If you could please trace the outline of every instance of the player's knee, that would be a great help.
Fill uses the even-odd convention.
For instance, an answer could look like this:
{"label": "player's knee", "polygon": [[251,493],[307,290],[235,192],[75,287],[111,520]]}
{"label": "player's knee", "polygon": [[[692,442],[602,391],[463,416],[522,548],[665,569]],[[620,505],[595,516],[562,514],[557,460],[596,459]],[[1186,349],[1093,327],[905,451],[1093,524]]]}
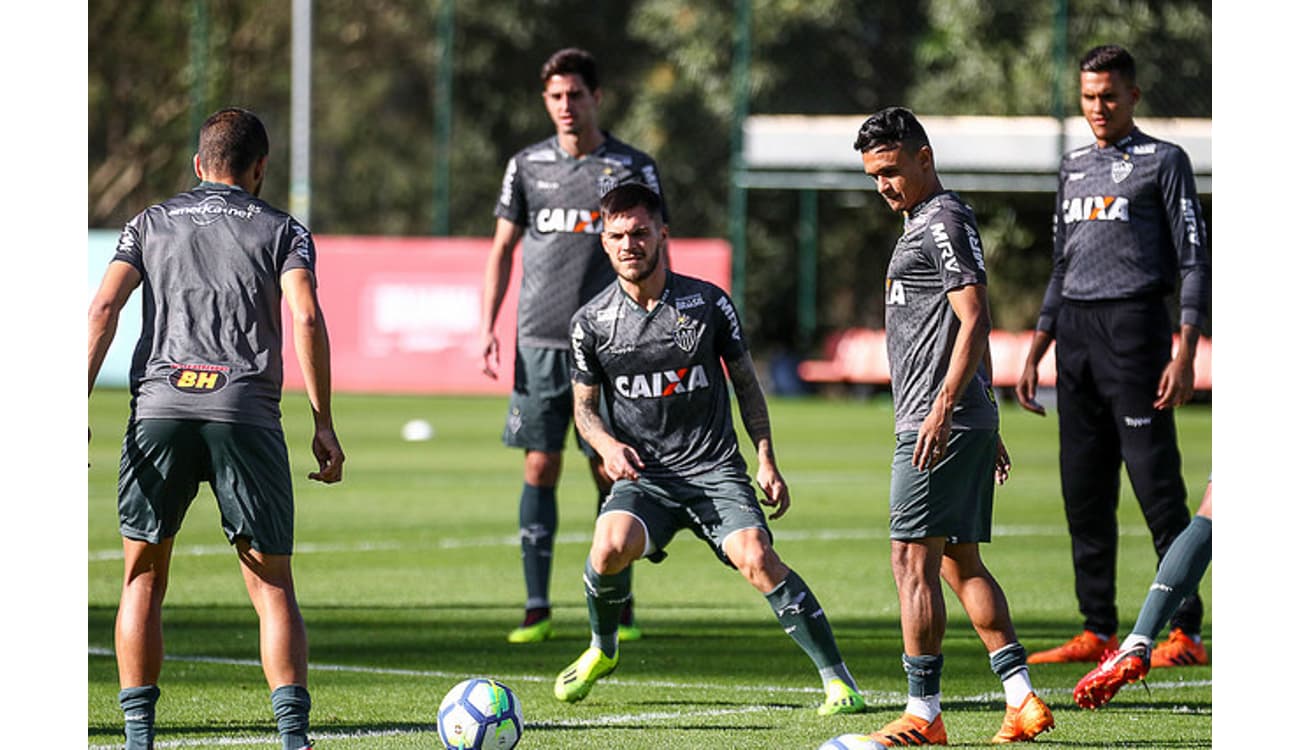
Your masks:
{"label": "player's knee", "polygon": [[562,453],[556,453],[541,451],[527,451],[525,455],[524,478],[526,483],[540,487],[552,487],[557,484],[562,470]]}

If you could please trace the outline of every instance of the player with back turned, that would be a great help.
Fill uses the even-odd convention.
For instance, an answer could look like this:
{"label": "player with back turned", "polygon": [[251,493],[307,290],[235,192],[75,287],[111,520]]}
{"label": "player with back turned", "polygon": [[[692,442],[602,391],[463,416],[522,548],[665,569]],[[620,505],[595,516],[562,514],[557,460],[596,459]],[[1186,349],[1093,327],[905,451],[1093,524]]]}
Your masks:
{"label": "player with back turned", "polygon": [[[599,128],[598,107],[602,97],[595,61],[587,51],[569,47],[553,54],[541,68],[542,98],[557,133],[520,151],[508,162],[496,211],[497,223],[485,272],[480,334],[484,373],[495,379],[499,365],[499,343],[493,328],[510,280],[513,252],[522,239],[523,253],[518,309],[514,382],[502,442],[524,451],[523,485],[519,501],[519,527],[526,594],[524,621],[507,635],[511,644],[543,641],[553,636],[550,602],[551,557],[558,526],[556,488],[561,472],[565,439],[572,417],[572,393],[569,376],[568,323],[576,309],[615,279],[600,246],[599,197],[615,185],[634,179],[660,190],[657,167],[651,158]],[[578,436],[578,444],[588,458],[600,505],[609,491],[610,480],[602,474],[600,458]],[[640,637],[629,600],[621,616],[621,634],[626,641]]]}
{"label": "player with back turned", "polygon": [[163,654],[162,608],[175,537],[201,482],[209,482],[218,503],[223,530],[236,550],[247,591],[260,621],[260,656],[284,750],[309,750],[308,723],[311,700],[307,687],[307,633],[297,604],[291,568],[294,526],[294,498],[280,409],[282,381],[282,299],[291,313],[293,338],[314,421],[311,449],[321,468],[308,477],[328,484],[341,481],[344,457],[332,424],[329,339],[316,295],[314,242],[306,227],[258,198],[266,171],[268,139],[261,121],[249,111],[231,108],[214,113],[202,126],[193,168],[201,184],[141,212],[127,224],[90,308],[88,370],[90,391],[113,338],[120,310],[137,287],[143,286],[143,325],[130,370],[131,414],[122,448],[118,504],[125,573],[115,628],[115,646],[128,750],[152,749]]}

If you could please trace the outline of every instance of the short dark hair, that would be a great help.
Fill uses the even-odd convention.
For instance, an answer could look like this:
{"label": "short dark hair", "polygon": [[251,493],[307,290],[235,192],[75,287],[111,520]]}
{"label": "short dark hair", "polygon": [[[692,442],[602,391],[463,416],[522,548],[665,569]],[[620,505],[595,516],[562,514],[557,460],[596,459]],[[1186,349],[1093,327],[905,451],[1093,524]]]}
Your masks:
{"label": "short dark hair", "polygon": [[1080,72],[1113,72],[1122,76],[1131,84],[1136,84],[1137,80],[1136,62],[1130,53],[1124,48],[1118,45],[1109,44],[1095,47],[1088,51],[1081,60],[1079,66]]}
{"label": "short dark hair", "polygon": [[930,145],[926,132],[913,113],[902,106],[890,106],[868,117],[861,126],[853,147],[860,152],[865,152],[881,146],[899,145],[914,153],[924,146]]}
{"label": "short dark hair", "polygon": [[616,186],[604,194],[599,201],[602,218],[627,213],[639,207],[644,208],[648,214],[658,222],[663,223],[662,199],[656,191],[641,182],[629,181]]}
{"label": "short dark hair", "polygon": [[580,76],[589,90],[595,91],[599,86],[596,62],[593,56],[585,50],[574,47],[570,47],[558,51],[551,55],[542,66],[540,78],[544,88],[551,77],[557,75],[575,74]]}
{"label": "short dark hair", "polygon": [[269,152],[269,141],[266,130],[258,117],[251,112],[241,108],[232,107],[220,110],[209,117],[203,124],[199,132],[198,154],[204,169],[214,174],[234,177],[241,175],[250,167]]}

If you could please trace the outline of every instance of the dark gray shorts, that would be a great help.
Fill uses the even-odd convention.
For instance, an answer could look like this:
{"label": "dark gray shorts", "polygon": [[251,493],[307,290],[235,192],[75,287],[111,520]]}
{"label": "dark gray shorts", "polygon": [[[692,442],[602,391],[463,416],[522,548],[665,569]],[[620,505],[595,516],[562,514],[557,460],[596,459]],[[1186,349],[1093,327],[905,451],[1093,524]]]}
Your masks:
{"label": "dark gray shorts", "polygon": [[[506,446],[546,452],[562,452],[573,415],[570,355],[569,350],[526,347],[516,347],[514,387],[510,396],[508,416],[502,439]],[[589,457],[595,457],[596,453],[578,434],[575,427],[574,434],[579,448]]]}
{"label": "dark gray shorts", "polygon": [[763,528],[771,541],[772,535],[749,478],[740,468],[721,468],[688,478],[623,480],[616,481],[607,500],[601,508],[601,515],[613,512],[629,513],[641,521],[648,537],[645,557],[659,563],[666,555],[665,548],[679,530],[688,528],[711,546],[720,560],[729,566],[734,567],[723,550],[723,543],[734,532],[751,528]]}
{"label": "dark gray shorts", "polygon": [[240,537],[249,539],[252,547],[265,554],[292,554],[295,510],[286,444],[282,431],[249,425],[198,420],[140,419],[128,424],[121,457],[118,490],[120,533],[126,538],[155,544],[176,535],[201,482],[208,482],[216,496],[224,532],[231,542]]}
{"label": "dark gray shorts", "polygon": [[985,543],[990,542],[997,432],[990,430],[964,430],[951,432],[946,455],[937,467],[925,472],[918,471],[910,462],[916,444],[917,432],[906,432],[898,435],[892,468],[890,494],[890,539],[909,540],[942,537],[953,543]]}

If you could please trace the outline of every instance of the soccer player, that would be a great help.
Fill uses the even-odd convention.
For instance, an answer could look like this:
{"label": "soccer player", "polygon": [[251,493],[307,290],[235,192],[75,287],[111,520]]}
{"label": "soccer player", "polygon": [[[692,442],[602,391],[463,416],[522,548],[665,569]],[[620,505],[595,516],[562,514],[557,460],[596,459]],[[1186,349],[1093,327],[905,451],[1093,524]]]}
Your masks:
{"label": "soccer player", "polygon": [[200,482],[208,481],[216,497],[224,531],[237,553],[247,590],[259,619],[261,660],[284,750],[310,749],[306,630],[296,601],[291,569],[294,509],[288,454],[279,418],[282,381],[282,299],[291,311],[293,337],[315,423],[311,448],[320,468],[308,477],[328,484],[341,481],[344,456],[332,423],[329,340],[315,289],[315,248],[309,231],[290,216],[257,198],[267,169],[268,135],[252,112],[231,108],[215,112],[201,127],[194,169],[201,184],[141,212],[127,224],[89,310],[89,393],[115,333],[119,312],[135,289],[144,284],[143,322],[130,373],[131,411],[122,450],[118,501],[125,574],[114,635],[127,750],[152,749],[159,678],[164,654],[161,614],[174,540]]}
{"label": "soccer player", "polygon": [[991,326],[982,249],[973,211],[955,193],[942,188],[929,140],[920,122],[904,107],[889,107],[869,117],[860,128],[854,147],[889,208],[904,215],[903,230],[887,267],[885,329],[895,410],[896,441],[890,488],[891,564],[899,595],[908,698],[904,714],[862,740],[884,747],[948,743],[941,711],[942,642],[947,622],[941,579],[953,590],[988,652],[991,669],[1002,680],[1006,701],[1004,721],[993,743],[1028,741],[1055,726],[1051,710],[1033,691],[1023,646],[1018,642],[1004,593],[981,559],[979,545],[990,541],[994,482],[1007,479],[1011,461],[999,435],[999,413],[992,389],[988,334]]}
{"label": "soccer player", "polygon": [[[559,700],[574,702],[584,699],[596,681],[620,664],[618,614],[630,593],[629,564],[643,556],[659,563],[676,531],[689,528],[766,597],[782,627],[810,657],[821,674],[827,698],[817,711],[823,715],[862,712],[866,706],[839,652],[823,609],[805,582],[777,556],[733,428],[726,377],[729,373],[746,431],[757,449],[757,480],[774,519],[784,515],[790,504],[789,490],[776,464],[766,404],[732,302],[722,290],[707,282],[668,271],[663,252],[669,237],[655,190],[631,182],[612,190],[601,199],[602,243],[619,279],[574,314],[572,325],[574,417],[579,432],[597,451],[615,485],[597,520],[584,575],[592,635],[591,646],[555,679],[554,693]],[[608,403],[609,424],[599,414],[602,398]]]}
{"label": "soccer player", "polygon": [[[514,382],[503,439],[507,446],[524,449],[523,485],[519,503],[519,524],[526,596],[524,622],[507,635],[510,643],[540,642],[553,636],[549,595],[552,553],[557,526],[556,487],[561,472],[564,442],[573,412],[568,359],[568,324],[576,309],[615,279],[600,247],[599,197],[614,185],[634,178],[660,191],[657,167],[651,158],[599,128],[597,112],[601,94],[595,60],[585,51],[569,47],[553,54],[541,68],[542,98],[555,127],[555,135],[519,151],[508,163],[496,212],[497,222],[485,273],[481,320],[483,373],[495,379],[500,363],[499,343],[493,328],[509,283],[514,249],[523,240],[522,274],[518,307]],[[597,490],[597,509],[608,493],[611,480],[602,474],[600,458],[579,437],[578,444],[588,459]],[[626,641],[641,637],[629,601],[620,617],[622,636]]]}
{"label": "soccer player", "polygon": [[[1094,709],[1104,706],[1126,684],[1145,678],[1151,666],[1151,651],[1154,640],[1183,598],[1195,592],[1212,557],[1212,481],[1207,487],[1196,515],[1170,546],[1159,567],[1132,631],[1120,645],[1118,651],[1107,653],[1099,665],[1078,682],[1072,694],[1079,707]],[[1205,663],[1208,658],[1202,655],[1184,655],[1185,663]]]}
{"label": "soccer player", "polygon": [[[1038,364],[1054,338],[1056,347],[1060,479],[1071,542],[1076,593],[1084,629],[1063,645],[1031,654],[1030,663],[1093,662],[1118,645],[1116,596],[1117,514],[1121,462],[1125,467],[1160,559],[1190,522],[1173,411],[1193,396],[1195,351],[1208,315],[1210,292],[1208,240],[1189,158],[1179,146],[1143,134],[1133,121],[1140,95],[1134,59],[1122,47],[1107,45],[1091,49],[1080,62],[1081,109],[1097,142],[1065,154],[1061,161],[1054,219],[1053,268],[1016,394],[1022,407],[1043,416],[1046,410],[1036,401]],[[1152,666],[1208,662],[1198,641],[1204,606],[1194,590],[1171,618],[1171,636],[1152,653]],[[1172,329],[1164,301],[1181,280],[1179,345],[1171,358]]]}

